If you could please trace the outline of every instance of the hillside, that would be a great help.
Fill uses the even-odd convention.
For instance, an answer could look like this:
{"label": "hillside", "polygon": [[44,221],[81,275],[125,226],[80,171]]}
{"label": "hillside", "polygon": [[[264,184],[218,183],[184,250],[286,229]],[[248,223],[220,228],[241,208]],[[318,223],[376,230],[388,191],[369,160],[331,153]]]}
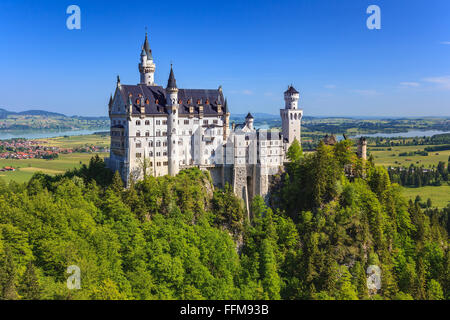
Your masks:
{"label": "hillside", "polygon": [[31,110],[18,112],[14,112],[1,108],[0,109],[0,131],[9,131],[7,132],[34,130],[76,130],[89,129],[94,130],[99,129],[103,129],[109,126],[109,117],[93,117],[73,116],[69,116],[59,113],[40,110]]}
{"label": "hillside", "polygon": [[[273,184],[270,206],[260,197],[254,197],[249,220],[241,202],[229,187],[214,190],[208,174],[196,168],[183,171],[174,177],[147,177],[124,190],[120,176],[106,169],[101,158],[93,158],[88,165],[55,177],[37,173],[27,184],[0,185],[0,299],[294,299],[449,299],[450,265],[448,246],[448,210],[422,210],[417,203],[407,202],[401,195],[399,186],[391,183],[385,169],[358,160],[351,150],[351,141],[343,141],[332,147],[320,144],[316,153],[304,155],[297,143],[289,151],[291,163]],[[69,290],[66,286],[66,270],[69,265],[79,266],[83,277],[81,290]],[[375,283],[369,291],[367,284],[367,270],[374,270]]]}

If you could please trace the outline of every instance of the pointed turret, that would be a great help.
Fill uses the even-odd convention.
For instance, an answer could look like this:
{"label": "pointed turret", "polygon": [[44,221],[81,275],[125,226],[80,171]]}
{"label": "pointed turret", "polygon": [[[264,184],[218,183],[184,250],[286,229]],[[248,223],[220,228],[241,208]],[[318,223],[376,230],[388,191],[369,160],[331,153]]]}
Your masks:
{"label": "pointed turret", "polygon": [[149,45],[148,36],[147,32],[146,31],[144,44],[143,46],[143,50],[145,50],[145,52],[149,60],[152,60],[152,52]]}
{"label": "pointed turret", "polygon": [[225,98],[224,107],[224,113],[229,113],[228,108],[227,98]]}
{"label": "pointed turret", "polygon": [[174,75],[173,68],[173,67],[171,63],[171,68],[167,85],[167,89],[177,89],[176,80]]}
{"label": "pointed turret", "polygon": [[140,56],[139,70],[140,74],[140,84],[146,85],[151,86],[157,85],[154,83],[154,75],[156,67],[153,61],[152,54],[149,43],[148,38],[147,32],[146,32],[144,44],[143,44]]}
{"label": "pointed turret", "polygon": [[251,130],[253,130],[254,126],[253,125],[254,121],[254,117],[252,116],[250,112],[249,112],[246,117],[245,119],[245,123],[247,127]]}
{"label": "pointed turret", "polygon": [[108,104],[108,111],[110,115],[112,111],[113,100],[112,95],[111,93],[110,98]]}

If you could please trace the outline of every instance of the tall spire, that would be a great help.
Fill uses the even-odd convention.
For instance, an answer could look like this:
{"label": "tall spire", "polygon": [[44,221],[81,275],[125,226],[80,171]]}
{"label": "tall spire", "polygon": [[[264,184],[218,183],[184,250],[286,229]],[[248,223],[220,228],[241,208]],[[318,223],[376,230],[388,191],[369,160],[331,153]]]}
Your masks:
{"label": "tall spire", "polygon": [[143,46],[143,50],[145,50],[146,55],[149,60],[152,60],[152,52],[149,45],[148,37],[148,33],[146,31],[145,37],[145,41]]}
{"label": "tall spire", "polygon": [[227,113],[228,113],[228,107],[227,98],[225,98],[224,107],[224,112]]}
{"label": "tall spire", "polygon": [[177,89],[176,80],[174,75],[173,68],[172,64],[171,63],[171,68],[167,85],[167,88],[173,89]]}

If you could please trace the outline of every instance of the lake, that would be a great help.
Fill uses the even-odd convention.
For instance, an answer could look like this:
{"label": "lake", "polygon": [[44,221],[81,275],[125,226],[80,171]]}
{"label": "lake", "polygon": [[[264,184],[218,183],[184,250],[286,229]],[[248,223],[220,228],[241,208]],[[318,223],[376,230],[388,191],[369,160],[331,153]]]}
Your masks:
{"label": "lake", "polygon": [[383,133],[365,134],[354,136],[351,137],[354,138],[358,138],[362,136],[365,137],[372,137],[391,138],[399,137],[403,138],[422,137],[430,137],[434,135],[448,133],[450,133],[449,131],[429,130],[422,131],[418,130],[410,130],[412,131],[397,133]]}
{"label": "lake", "polygon": [[34,139],[45,138],[57,137],[62,136],[68,136],[87,135],[92,134],[96,132],[109,131],[109,127],[104,128],[99,128],[95,130],[73,130],[63,131],[65,130],[57,131],[53,130],[51,131],[41,130],[13,132],[0,132],[0,140],[4,140],[16,138]]}

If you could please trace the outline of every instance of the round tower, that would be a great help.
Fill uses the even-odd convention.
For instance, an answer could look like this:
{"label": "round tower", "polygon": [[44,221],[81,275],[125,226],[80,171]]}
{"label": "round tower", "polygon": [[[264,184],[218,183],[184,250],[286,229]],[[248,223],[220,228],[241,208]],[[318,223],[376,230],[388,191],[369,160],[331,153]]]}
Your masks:
{"label": "round tower", "polygon": [[301,143],[301,120],[304,112],[300,109],[298,109],[299,93],[291,84],[284,93],[285,104],[285,108],[280,110],[280,113],[282,121],[282,133],[286,148],[286,152],[295,139],[296,140]]}
{"label": "round tower", "polygon": [[298,109],[299,93],[291,84],[288,88],[288,90],[284,92],[285,108],[286,109],[290,109],[294,110]]}
{"label": "round tower", "polygon": [[154,75],[156,67],[153,61],[152,52],[149,45],[147,33],[146,32],[144,44],[142,48],[140,61],[139,65],[140,79],[140,84],[148,85],[151,86],[156,85],[154,81]]}
{"label": "round tower", "polygon": [[357,156],[362,159],[365,160],[367,160],[367,141],[365,137],[361,137],[358,141],[357,148]]}
{"label": "round tower", "polygon": [[166,105],[168,113],[167,129],[168,139],[168,166],[169,174],[173,176],[179,172],[178,147],[178,106],[179,108],[178,99],[178,90],[172,66],[171,64],[171,68],[167,85],[166,90],[166,97],[167,103]]}

